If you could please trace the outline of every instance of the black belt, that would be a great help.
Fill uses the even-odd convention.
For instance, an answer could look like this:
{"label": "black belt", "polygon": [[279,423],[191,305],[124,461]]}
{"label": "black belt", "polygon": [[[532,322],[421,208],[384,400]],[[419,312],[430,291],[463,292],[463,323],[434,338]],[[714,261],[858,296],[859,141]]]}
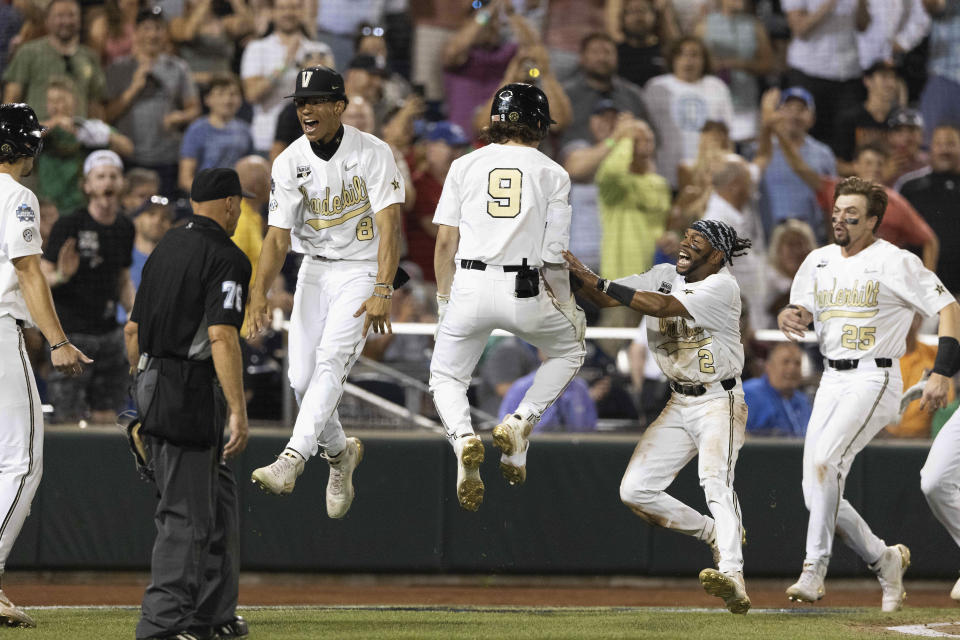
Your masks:
{"label": "black belt", "polygon": [[[827,362],[829,367],[839,370],[845,370],[856,369],[859,364],[859,359],[831,360],[827,359]],[[890,358],[876,358],[875,361],[876,366],[880,368],[890,368],[893,364],[893,360]]]}
{"label": "black belt", "polygon": [[[462,269],[485,271],[488,265],[480,260],[473,260],[461,259],[460,264]],[[524,269],[524,267],[519,265],[506,265],[501,267],[504,272],[518,272]]]}
{"label": "black belt", "polygon": [[24,320],[19,319],[15,319],[15,321],[18,327],[22,329],[25,328],[25,324]]}
{"label": "black belt", "polygon": [[[673,391],[684,395],[695,396],[700,396],[706,393],[706,387],[702,384],[682,384],[674,381],[670,381],[669,386]],[[719,383],[726,392],[736,387],[737,382],[735,378],[723,380]]]}

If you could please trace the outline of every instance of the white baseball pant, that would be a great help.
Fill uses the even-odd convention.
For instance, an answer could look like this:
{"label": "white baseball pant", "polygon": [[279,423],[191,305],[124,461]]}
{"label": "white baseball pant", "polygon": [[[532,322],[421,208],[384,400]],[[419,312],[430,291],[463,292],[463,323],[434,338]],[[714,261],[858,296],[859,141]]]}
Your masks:
{"label": "white baseball pant", "polygon": [[812,562],[830,557],[835,533],[867,563],[875,563],[886,549],[886,543],[874,534],[861,516],[843,496],[845,481],[855,457],[897,414],[902,388],[899,360],[894,359],[891,367],[877,368],[872,360],[863,360],[857,369],[840,371],[828,367],[823,374],[814,402],[804,444],[802,489],[809,514],[805,562]]}
{"label": "white baseball pant", "polygon": [[938,433],[932,445],[925,463],[921,471],[921,488],[934,515],[947,530],[959,547],[960,545],[960,411],[956,411]]}
{"label": "white baseball pant", "polygon": [[29,513],[32,500],[41,481],[43,461],[43,424],[41,403],[21,331],[12,316],[1,316],[0,321],[0,426],[0,531],[0,574],[4,570],[6,561]]}
{"label": "white baseball pant", "polygon": [[299,411],[288,447],[294,449],[307,459],[317,454],[320,447],[334,456],[346,447],[346,438],[336,410],[347,375],[362,351],[365,340],[361,335],[365,317],[353,318],[354,314],[371,295],[376,281],[377,263],[372,261],[324,260],[306,256],[303,260],[298,276],[288,338],[289,366],[288,377],[299,405]]}
{"label": "white baseball pant", "polygon": [[[620,499],[635,513],[648,522],[708,542],[715,534],[721,557],[719,570],[723,572],[743,571],[742,539],[743,532],[739,506],[734,487],[734,471],[739,451],[744,442],[747,410],[742,387],[733,390],[696,397],[673,393],[666,407],[641,437],[624,474],[620,487]],[[712,517],[702,514],[665,492],[682,468],[698,455],[698,474]]]}
{"label": "white baseball pant", "polygon": [[585,356],[582,330],[574,322],[585,323],[582,311],[576,310],[577,317],[572,321],[555,307],[541,280],[539,295],[529,298],[518,298],[514,295],[516,273],[504,271],[498,266],[487,266],[486,271],[458,269],[454,278],[447,310],[440,325],[431,363],[430,387],[437,410],[450,440],[474,433],[467,396],[467,390],[474,370],[492,331],[497,328],[505,329],[541,350],[548,357],[538,369],[533,383],[515,412],[535,425],[541,415],[562,393],[579,370]]}

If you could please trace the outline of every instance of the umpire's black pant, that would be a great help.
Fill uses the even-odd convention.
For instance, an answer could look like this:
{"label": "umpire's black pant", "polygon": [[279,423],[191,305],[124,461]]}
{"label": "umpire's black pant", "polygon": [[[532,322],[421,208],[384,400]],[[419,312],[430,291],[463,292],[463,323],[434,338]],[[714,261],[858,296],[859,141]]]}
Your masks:
{"label": "umpire's black pant", "polygon": [[141,616],[136,629],[136,638],[141,639],[189,630],[205,633],[212,626],[233,620],[238,597],[239,561],[239,514],[237,485],[232,471],[220,461],[219,447],[202,449],[184,448],[152,436],[144,436],[159,495],[155,516],[157,531],[151,562],[151,582],[144,595]]}

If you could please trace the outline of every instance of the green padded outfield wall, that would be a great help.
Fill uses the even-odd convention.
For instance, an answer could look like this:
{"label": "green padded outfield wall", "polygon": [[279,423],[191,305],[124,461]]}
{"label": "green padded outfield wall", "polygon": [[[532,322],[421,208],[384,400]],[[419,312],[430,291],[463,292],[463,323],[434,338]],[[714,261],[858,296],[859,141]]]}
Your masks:
{"label": "green padded outfield wall", "polygon": [[[548,437],[535,439],[528,462],[528,481],[521,487],[508,487],[498,474],[498,453],[486,435],[487,459],[482,468],[487,497],[477,514],[460,510],[454,493],[455,461],[447,442],[438,436],[364,435],[365,456],[355,475],[357,497],[349,514],[342,522],[326,518],[324,500],[327,465],[319,458],[307,464],[292,496],[278,497],[261,493],[247,480],[252,469],[270,461],[286,442],[286,435],[252,437],[245,453],[233,463],[241,489],[242,566],[245,570],[347,572],[691,575],[712,562],[707,547],[692,539],[650,527],[620,503],[617,488],[637,437]],[[123,436],[117,432],[55,432],[45,435],[44,479],[8,565],[11,570],[76,569],[148,569],[153,533],[152,513],[156,498],[152,487],[137,476]],[[847,481],[846,496],[887,543],[904,542],[914,552],[910,577],[955,578],[960,564],[960,552],[930,512],[919,488],[919,472],[928,451],[924,444],[882,442],[868,447],[858,458]],[[748,575],[795,576],[802,564],[807,516],[800,489],[801,442],[750,441],[741,451],[735,482],[747,530],[746,571]],[[693,463],[683,470],[669,492],[699,509],[706,509]],[[869,575],[865,566],[838,540],[830,575]]]}

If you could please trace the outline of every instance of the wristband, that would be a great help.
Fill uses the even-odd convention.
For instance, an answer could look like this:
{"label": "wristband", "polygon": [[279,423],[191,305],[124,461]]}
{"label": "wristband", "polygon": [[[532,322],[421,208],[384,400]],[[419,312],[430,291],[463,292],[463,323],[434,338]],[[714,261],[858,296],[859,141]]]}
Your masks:
{"label": "wristband", "polygon": [[387,288],[390,292],[391,294],[394,290],[394,287],[392,283],[387,283],[377,282],[379,283],[375,283],[374,287],[376,288],[380,287],[381,288]]}
{"label": "wristband", "polygon": [[448,295],[438,294],[440,293],[436,294],[436,299],[438,303],[439,304],[444,303],[448,303],[450,300],[450,295]]}
{"label": "wristband", "polygon": [[51,352],[70,343],[69,339],[66,339],[56,344],[51,346]]}
{"label": "wristband", "polygon": [[386,300],[392,299],[392,295],[390,294],[382,294],[375,292],[374,291],[373,296],[376,297],[383,299],[388,299]]}
{"label": "wristband", "polygon": [[608,283],[607,279],[599,278],[595,285],[597,290],[601,292],[605,292]]}
{"label": "wristband", "polygon": [[619,302],[624,306],[630,307],[634,297],[636,290],[614,282],[610,282],[605,291],[606,294],[613,299]]}
{"label": "wristband", "polygon": [[960,368],[960,343],[953,337],[945,336],[939,338],[938,349],[934,366],[932,372],[948,377],[952,377]]}

